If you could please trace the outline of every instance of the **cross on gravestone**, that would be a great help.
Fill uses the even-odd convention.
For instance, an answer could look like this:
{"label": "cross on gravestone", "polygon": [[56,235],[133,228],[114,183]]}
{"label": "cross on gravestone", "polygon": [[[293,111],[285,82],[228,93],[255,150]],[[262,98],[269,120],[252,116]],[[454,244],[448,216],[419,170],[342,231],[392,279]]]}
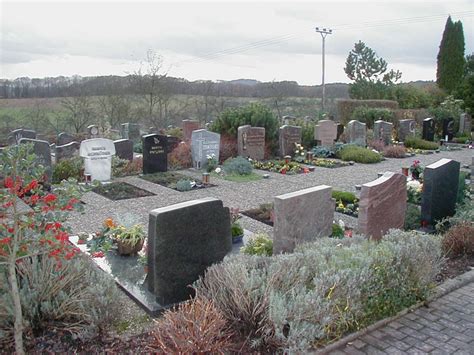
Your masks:
{"label": "cross on gravestone", "polygon": [[90,174],[91,180],[108,181],[111,179],[111,174],[112,156],[115,155],[115,147],[113,141],[109,139],[99,138],[93,138],[81,142],[80,149],[80,156],[84,158],[84,174]]}
{"label": "cross on gravestone", "polygon": [[297,244],[314,240],[320,237],[327,237],[331,235],[334,212],[334,201],[331,197],[331,186],[321,185],[319,186],[305,189],[275,197],[274,202],[274,223],[273,254],[292,252]]}
{"label": "cross on gravestone", "polygon": [[285,125],[279,128],[279,147],[280,157],[284,157],[288,155],[292,156],[294,153],[296,147],[295,144],[301,144],[302,134],[302,128],[298,126],[293,126]]}
{"label": "cross on gravestone", "polygon": [[374,130],[373,128],[374,136],[374,140],[382,141],[385,145],[387,145],[391,144],[392,136],[393,124],[382,120],[378,120],[374,122]]}
{"label": "cross on gravestone", "polygon": [[263,160],[265,151],[265,128],[261,127],[253,127],[249,125],[238,126],[238,155],[256,160]]}
{"label": "cross on gravestone", "polygon": [[394,228],[402,229],[404,225],[407,202],[406,176],[398,173],[386,172],[379,178],[371,182],[362,185],[359,206],[358,227],[360,232],[371,238],[380,239],[389,229]]}
{"label": "cross on gravestone", "polygon": [[57,137],[56,144],[59,146],[65,145],[74,141],[75,141],[75,137],[72,135],[66,132],[61,132]]}
{"label": "cross on gravestone", "polygon": [[353,144],[355,144],[364,147],[366,146],[366,136],[367,132],[366,128],[366,124],[356,120],[352,120],[348,123],[347,128],[347,137],[348,143]]}
{"label": "cross on gravestone", "polygon": [[149,219],[147,254],[148,270],[147,287],[156,297],[158,302],[164,306],[187,300],[193,293],[193,289],[188,286],[204,275],[206,269],[213,264],[222,261],[226,254],[232,250],[232,240],[230,228],[230,216],[229,209],[224,207],[222,201],[212,198],[203,198],[156,209],[150,212]]}
{"label": "cross on gravestone", "polygon": [[443,139],[448,138],[447,140],[450,141],[453,139],[454,135],[454,119],[452,118],[447,119],[443,120],[443,131],[442,136],[443,134]]}
{"label": "cross on gravestone", "polygon": [[191,141],[192,136],[192,132],[200,129],[200,125],[199,121],[195,120],[184,120],[182,121],[183,139],[186,143],[187,142]]}
{"label": "cross on gravestone", "polygon": [[398,140],[402,142],[408,137],[412,137],[415,136],[416,132],[416,121],[413,119],[404,119],[399,121],[398,134]]}
{"label": "cross on gravestone", "polygon": [[133,159],[133,146],[134,144],[132,140],[126,139],[122,139],[118,140],[115,140],[114,142],[116,154],[118,158],[127,160],[132,161]]}
{"label": "cross on gravestone", "polygon": [[51,181],[52,171],[52,165],[51,150],[49,142],[41,140],[26,138],[22,138],[19,140],[19,144],[23,144],[32,143],[33,145],[33,152],[36,156],[36,163],[42,165],[45,169],[45,174],[47,178],[47,181]]}
{"label": "cross on gravestone", "polygon": [[330,120],[321,120],[315,125],[314,132],[314,137],[318,145],[325,146],[333,146],[335,141],[337,137],[337,127],[336,123]]}
{"label": "cross on gravestone", "polygon": [[427,118],[423,120],[422,135],[422,139],[425,140],[430,141],[434,141],[435,127],[435,123],[433,118]]}
{"label": "cross on gravestone", "polygon": [[207,156],[211,156],[214,155],[217,161],[219,161],[220,139],[220,134],[208,131],[204,129],[194,130],[191,136],[191,145],[192,161],[193,167],[197,169],[202,169],[207,167],[208,161]]}
{"label": "cross on gravestone", "polygon": [[74,141],[63,145],[57,145],[55,148],[55,159],[56,163],[60,162],[60,161],[65,159],[69,159],[75,156],[79,156],[80,143]]}
{"label": "cross on gravestone", "polygon": [[143,174],[150,174],[158,172],[166,172],[167,168],[168,140],[168,136],[164,135],[156,134],[149,134],[142,137],[143,153]]}
{"label": "cross on gravestone", "polygon": [[431,225],[445,217],[451,216],[455,213],[455,209],[459,180],[460,162],[444,158],[436,162],[425,167],[423,174],[423,187],[421,207],[421,219],[429,225]]}

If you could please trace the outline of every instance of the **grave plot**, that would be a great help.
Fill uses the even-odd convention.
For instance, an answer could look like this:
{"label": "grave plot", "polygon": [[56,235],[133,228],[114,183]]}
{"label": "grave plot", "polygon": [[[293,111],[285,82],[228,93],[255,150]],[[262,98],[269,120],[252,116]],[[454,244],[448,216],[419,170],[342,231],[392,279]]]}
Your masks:
{"label": "grave plot", "polygon": [[246,210],[241,212],[241,214],[273,227],[274,221],[273,203],[264,203],[266,204],[262,204],[257,208]]}
{"label": "grave plot", "polygon": [[101,186],[94,187],[92,191],[111,200],[120,200],[137,198],[151,196],[155,195],[153,193],[124,182],[112,182],[114,183],[99,185]]}
{"label": "grave plot", "polygon": [[279,173],[284,175],[288,175],[305,174],[310,172],[309,168],[300,163],[288,160],[272,160],[268,161],[252,161],[252,166],[256,169]]}
{"label": "grave plot", "polygon": [[178,191],[182,192],[214,187],[218,186],[210,183],[203,183],[202,178],[198,178],[189,176],[175,172],[164,172],[144,175],[140,177],[147,181]]}
{"label": "grave plot", "polygon": [[359,205],[359,200],[354,194],[350,192],[341,191],[334,190],[332,193],[332,197],[335,201],[335,211],[341,213],[354,217],[358,217]]}
{"label": "grave plot", "polygon": [[348,162],[345,162],[340,160],[321,158],[315,158],[308,160],[307,158],[304,162],[305,164],[318,167],[331,168],[336,168],[343,167],[351,165],[353,165]]}

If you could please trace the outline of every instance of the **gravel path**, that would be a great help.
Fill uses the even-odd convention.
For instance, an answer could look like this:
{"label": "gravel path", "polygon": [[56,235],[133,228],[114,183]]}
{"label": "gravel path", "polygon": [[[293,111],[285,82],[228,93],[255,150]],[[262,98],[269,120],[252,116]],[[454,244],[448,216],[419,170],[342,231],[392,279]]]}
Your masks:
{"label": "gravel path", "polygon": [[[115,181],[123,181],[154,193],[153,196],[117,201],[112,201],[92,192],[85,194],[82,199],[86,203],[84,214],[73,214],[69,221],[73,234],[80,232],[93,232],[100,229],[103,220],[109,217],[126,216],[134,219],[138,223],[142,223],[147,230],[149,211],[158,208],[181,202],[207,197],[213,197],[223,200],[225,206],[237,207],[241,210],[258,207],[262,203],[272,202],[275,196],[323,184],[331,186],[335,189],[358,193],[354,186],[358,184],[364,184],[377,178],[377,173],[388,171],[401,172],[401,167],[411,165],[414,159],[420,160],[422,165],[428,165],[442,158],[449,158],[458,161],[463,165],[470,165],[474,154],[474,150],[464,149],[458,151],[447,151],[429,155],[422,155],[401,159],[388,159],[376,164],[356,164],[352,166],[331,169],[327,168],[318,168],[312,173],[297,175],[283,175],[276,173],[268,173],[270,178],[246,183],[236,183],[213,177],[211,182],[218,185],[217,187],[187,192],[179,192],[144,180],[136,176],[117,179]],[[245,228],[254,232],[264,231],[271,234],[273,228],[244,216],[241,221]],[[344,215],[336,214],[335,220],[343,219],[347,225],[353,226],[357,223],[356,219]],[[200,172],[190,169],[179,173],[200,177]],[[257,174],[263,174],[267,173],[256,169]]]}

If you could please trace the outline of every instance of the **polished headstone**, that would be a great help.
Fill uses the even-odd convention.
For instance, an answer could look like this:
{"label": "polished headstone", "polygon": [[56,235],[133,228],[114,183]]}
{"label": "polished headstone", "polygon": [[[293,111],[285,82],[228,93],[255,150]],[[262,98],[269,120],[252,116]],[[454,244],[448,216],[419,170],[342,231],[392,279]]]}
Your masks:
{"label": "polished headstone", "polygon": [[158,302],[163,305],[168,305],[187,300],[193,294],[193,290],[190,286],[200,277],[204,275],[205,270],[212,265],[221,261],[232,249],[232,240],[230,228],[230,216],[229,209],[223,206],[222,201],[212,198],[203,198],[156,209],[151,211],[149,217],[148,243],[147,247],[148,277],[148,289],[155,294]]}
{"label": "polished headstone", "polygon": [[246,125],[238,127],[238,155],[256,160],[263,160],[265,151],[265,128],[261,127],[253,127],[249,125]]}
{"label": "polished headstone", "polygon": [[374,122],[373,134],[374,132],[374,140],[378,141],[382,141],[385,145],[390,145],[392,140],[392,136],[393,124],[382,120],[378,120]]}
{"label": "polished headstone", "polygon": [[140,125],[136,123],[128,123],[130,122],[121,124],[121,135],[123,139],[127,139],[131,140],[135,143],[133,144],[139,143],[141,142]]}
{"label": "polished headstone", "polygon": [[334,201],[331,196],[332,190],[331,186],[321,185],[319,186],[310,188],[278,196],[274,198],[274,226],[273,249],[273,254],[292,252],[297,244],[316,240],[317,238],[330,236],[332,232],[332,228],[334,213]]}
{"label": "polished headstone", "polygon": [[149,134],[142,137],[143,151],[143,174],[150,174],[158,172],[166,172],[167,170],[168,139],[166,135],[153,134]]}
{"label": "polished headstone", "polygon": [[122,139],[118,140],[115,140],[114,143],[117,157],[121,159],[125,159],[131,161],[133,160],[133,146],[134,144],[132,140],[128,139]]}
{"label": "polished headstone", "polygon": [[470,135],[471,134],[472,124],[472,120],[471,115],[467,113],[464,113],[460,115],[459,133],[462,134]]}
{"label": "polished headstone", "polygon": [[192,131],[191,138],[191,143],[192,163],[194,168],[201,169],[206,168],[208,161],[207,157],[214,155],[215,159],[219,162],[220,138],[220,134],[208,131],[204,129],[201,129]]}
{"label": "polished headstone", "polygon": [[302,134],[302,128],[299,126],[295,126],[285,125],[279,128],[279,147],[280,157],[284,157],[288,155],[293,156],[296,146],[296,144],[301,144]]}
{"label": "polished headstone", "polygon": [[385,172],[381,177],[371,182],[362,185],[359,206],[358,225],[359,231],[368,237],[376,239],[380,239],[389,229],[393,228],[402,229],[404,225],[407,202],[406,176],[399,173]]}
{"label": "polished headstone", "polygon": [[438,221],[445,217],[452,216],[455,212],[459,180],[460,162],[445,158],[425,167],[423,174],[423,186],[421,210],[421,216],[422,220],[429,225],[433,225]]}
{"label": "polished headstone", "polygon": [[337,126],[335,122],[331,120],[319,120],[315,126],[314,131],[314,137],[318,145],[326,146],[330,146],[334,145],[334,143],[337,137]]}
{"label": "polished headstone", "polygon": [[416,134],[416,121],[413,119],[404,119],[399,121],[398,132],[398,140],[402,142],[404,142],[407,137],[414,137]]}
{"label": "polished headstone", "polygon": [[454,123],[455,123],[453,118],[451,118],[443,120],[443,125],[442,138],[445,139],[447,135],[448,138],[448,141],[451,141],[454,136]]}
{"label": "polished headstone", "polygon": [[29,143],[33,144],[33,152],[36,156],[36,162],[44,167],[45,171],[48,181],[51,181],[52,169],[52,163],[51,150],[49,142],[41,140],[26,138],[22,138],[19,140],[19,144],[24,144]]}
{"label": "polished headstone", "polygon": [[352,120],[348,123],[347,130],[347,139],[348,143],[353,144],[355,144],[364,147],[366,146],[366,134],[367,136],[366,124],[356,120]]}
{"label": "polished headstone", "polygon": [[435,127],[435,123],[433,118],[427,118],[423,120],[422,135],[422,139],[425,140],[430,141],[434,141]]}
{"label": "polished headstone", "polygon": [[111,174],[112,156],[115,155],[115,146],[112,140],[101,138],[93,138],[81,142],[80,149],[80,156],[84,158],[85,174],[90,174],[92,180],[105,181],[109,181],[111,178]]}

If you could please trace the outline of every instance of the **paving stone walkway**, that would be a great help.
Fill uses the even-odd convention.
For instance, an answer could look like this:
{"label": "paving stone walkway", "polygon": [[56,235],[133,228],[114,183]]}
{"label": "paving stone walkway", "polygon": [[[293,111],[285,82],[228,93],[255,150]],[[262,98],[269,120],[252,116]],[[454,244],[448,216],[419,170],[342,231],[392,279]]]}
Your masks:
{"label": "paving stone walkway", "polygon": [[330,354],[452,354],[474,354],[474,281],[464,286],[447,294],[432,302],[426,307],[422,307],[399,318],[378,329],[369,332],[357,339],[329,353]]}

